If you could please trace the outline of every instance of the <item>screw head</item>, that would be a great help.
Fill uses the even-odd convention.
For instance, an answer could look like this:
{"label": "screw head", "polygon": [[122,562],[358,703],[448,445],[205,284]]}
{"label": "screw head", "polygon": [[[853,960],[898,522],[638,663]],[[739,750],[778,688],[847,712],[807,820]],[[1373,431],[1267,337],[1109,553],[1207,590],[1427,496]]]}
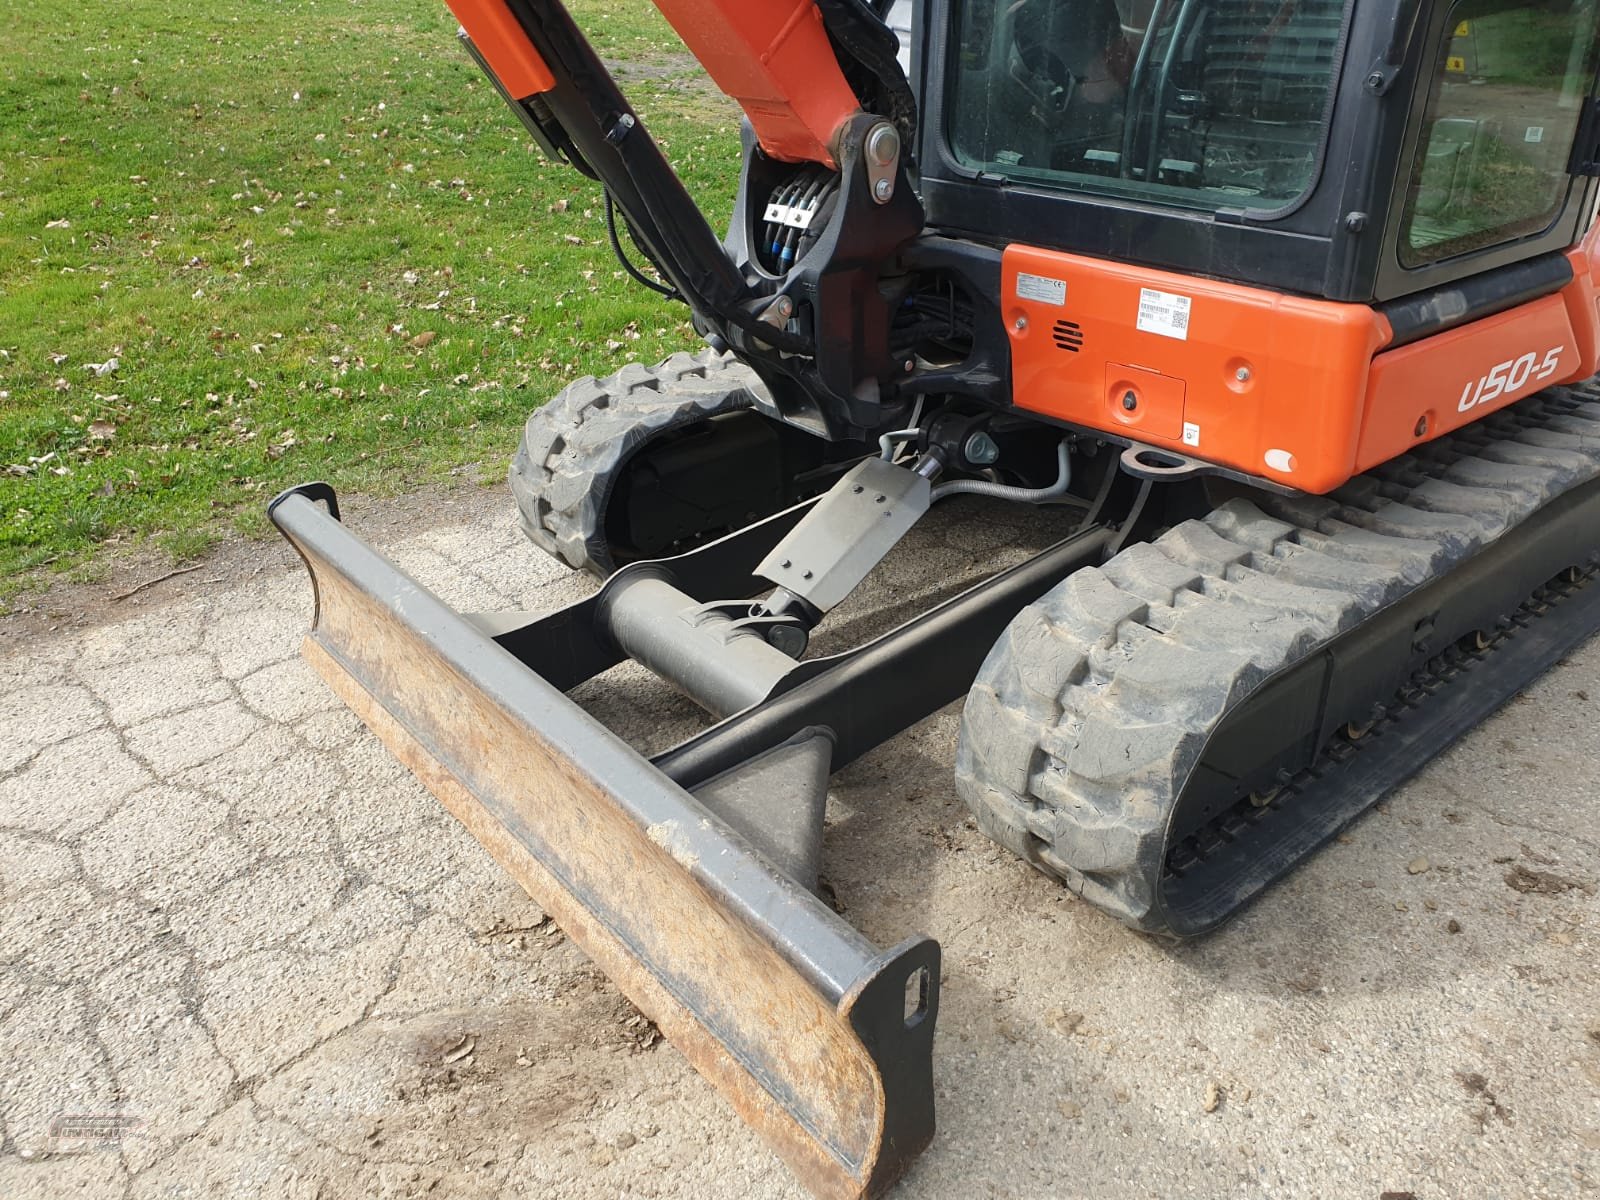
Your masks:
{"label": "screw head", "polygon": [[1421,438],[1427,434],[1429,426],[1428,418],[1424,415],[1418,419],[1414,429],[1414,436]]}
{"label": "screw head", "polygon": [[1133,411],[1137,408],[1138,400],[1136,393],[1131,390],[1125,392],[1122,398],[1122,407],[1127,411]]}
{"label": "screw head", "polygon": [[1248,382],[1252,376],[1249,366],[1241,366],[1236,370],[1235,375],[1236,380],[1241,383]]}
{"label": "screw head", "polygon": [[1015,332],[1020,333],[1024,332],[1028,327],[1028,321],[1026,316],[1020,316],[1015,319],[1012,327]]}
{"label": "screw head", "polygon": [[879,180],[874,184],[873,192],[875,199],[881,202],[886,201],[891,197],[893,190],[893,184],[891,180],[884,178]]}

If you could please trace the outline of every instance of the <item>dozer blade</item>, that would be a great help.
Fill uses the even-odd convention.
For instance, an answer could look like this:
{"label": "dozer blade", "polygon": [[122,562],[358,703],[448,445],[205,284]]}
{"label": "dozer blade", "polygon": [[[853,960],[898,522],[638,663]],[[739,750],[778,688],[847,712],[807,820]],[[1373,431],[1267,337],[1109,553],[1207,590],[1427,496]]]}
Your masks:
{"label": "dozer blade", "polygon": [[770,1144],[818,1197],[872,1197],[886,1190],[933,1135],[931,1053],[939,977],[938,944],[918,937],[886,951],[878,949],[692,796],[484,633],[343,528],[330,488],[313,485],[287,492],[272,503],[270,517],[307,563],[317,609],[304,654],[340,696]]}

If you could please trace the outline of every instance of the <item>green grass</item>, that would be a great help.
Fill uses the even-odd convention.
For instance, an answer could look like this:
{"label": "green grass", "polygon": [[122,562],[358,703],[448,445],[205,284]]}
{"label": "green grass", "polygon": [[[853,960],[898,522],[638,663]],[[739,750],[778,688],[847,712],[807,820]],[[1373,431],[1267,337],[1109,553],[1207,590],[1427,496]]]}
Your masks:
{"label": "green grass", "polygon": [[[318,477],[363,493],[394,494],[479,462],[487,476],[502,472],[528,411],[573,378],[696,345],[682,309],[627,283],[608,250],[596,185],[544,159],[454,42],[455,23],[439,0],[235,0],[200,6],[168,0],[96,5],[51,0],[10,10],[0,52],[0,380],[0,581],[0,590],[41,578],[40,567],[84,570],[108,543],[156,539],[178,556],[193,555],[230,529],[260,532],[264,502],[281,487]],[[620,0],[579,0],[571,6],[604,55],[628,63],[629,93],[716,224],[725,221],[736,180],[737,137],[731,108],[704,90],[678,42],[649,6]]]}

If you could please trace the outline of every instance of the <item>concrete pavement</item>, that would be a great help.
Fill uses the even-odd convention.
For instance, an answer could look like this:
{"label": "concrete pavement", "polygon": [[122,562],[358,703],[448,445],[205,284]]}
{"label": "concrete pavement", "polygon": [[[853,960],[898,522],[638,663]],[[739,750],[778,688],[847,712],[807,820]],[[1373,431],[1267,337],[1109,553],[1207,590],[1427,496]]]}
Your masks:
{"label": "concrete pavement", "polygon": [[[296,650],[310,611],[309,587],[286,549],[280,571],[192,600],[178,581],[146,593],[136,614],[91,629],[31,638],[0,663],[0,1196],[322,1196],[799,1197],[786,1170],[300,662]],[[947,966],[936,1063],[941,1131],[897,1196],[1502,1197],[1590,1195],[1600,1189],[1600,731],[1600,646],[1571,658],[1218,936],[1173,951],[1128,934],[985,841],[968,820],[949,783],[958,709],[945,709],[834,778],[825,874],[851,919],[881,945],[921,931],[943,942]],[[522,543],[500,494],[489,492],[480,518],[388,541],[390,555],[453,604],[468,609],[555,606],[587,588]],[[918,530],[844,618],[839,635],[860,635],[958,577],[1039,543],[1049,532],[1024,516],[963,501]],[[692,707],[638,669],[618,669],[582,689],[584,702],[636,743],[659,747],[695,726]]]}

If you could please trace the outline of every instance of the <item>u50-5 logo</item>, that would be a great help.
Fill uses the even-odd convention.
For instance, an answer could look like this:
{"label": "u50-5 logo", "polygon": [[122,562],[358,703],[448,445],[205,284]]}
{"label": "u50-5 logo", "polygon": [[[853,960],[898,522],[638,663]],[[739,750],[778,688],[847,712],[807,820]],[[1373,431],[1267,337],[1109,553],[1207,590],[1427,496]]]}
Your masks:
{"label": "u50-5 logo", "polygon": [[1538,352],[1530,352],[1515,359],[1499,363],[1483,376],[1466,384],[1458,404],[1458,412],[1466,412],[1477,406],[1491,402],[1503,394],[1515,392],[1531,380],[1542,381],[1554,374],[1565,346],[1561,345],[1547,351],[1541,360]]}

